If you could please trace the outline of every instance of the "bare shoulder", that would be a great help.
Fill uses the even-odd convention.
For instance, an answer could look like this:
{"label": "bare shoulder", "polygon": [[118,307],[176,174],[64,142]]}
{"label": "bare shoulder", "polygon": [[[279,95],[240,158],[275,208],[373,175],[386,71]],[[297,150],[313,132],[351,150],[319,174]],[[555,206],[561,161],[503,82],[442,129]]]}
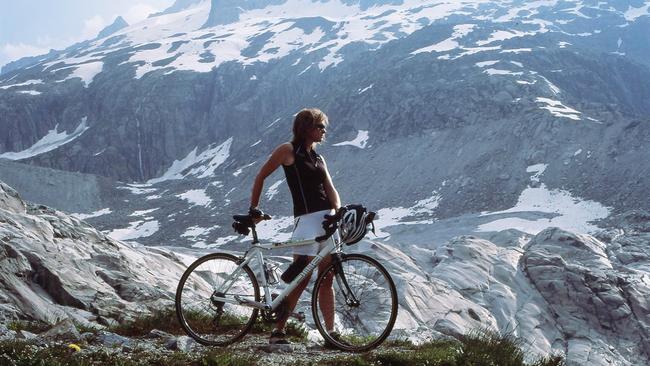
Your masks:
{"label": "bare shoulder", "polygon": [[293,153],[293,145],[288,142],[280,145],[274,150],[273,155],[276,156],[279,161],[284,165],[289,165],[293,164],[294,160]]}
{"label": "bare shoulder", "polygon": [[281,144],[277,147],[276,147],[275,151],[290,152],[294,151],[293,150],[293,146],[290,142],[286,142],[286,143]]}

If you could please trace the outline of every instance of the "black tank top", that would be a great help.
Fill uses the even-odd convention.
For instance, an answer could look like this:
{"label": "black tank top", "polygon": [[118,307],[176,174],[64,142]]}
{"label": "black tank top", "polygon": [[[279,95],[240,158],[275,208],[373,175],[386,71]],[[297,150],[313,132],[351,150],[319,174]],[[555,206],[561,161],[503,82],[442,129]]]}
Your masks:
{"label": "black tank top", "polygon": [[292,142],[294,157],[294,164],[287,166],[283,165],[286,179],[290,189],[293,202],[293,209],[295,217],[314,212],[331,209],[331,205],[325,192],[324,185],[326,173],[322,157],[313,150],[308,153],[305,148]]}

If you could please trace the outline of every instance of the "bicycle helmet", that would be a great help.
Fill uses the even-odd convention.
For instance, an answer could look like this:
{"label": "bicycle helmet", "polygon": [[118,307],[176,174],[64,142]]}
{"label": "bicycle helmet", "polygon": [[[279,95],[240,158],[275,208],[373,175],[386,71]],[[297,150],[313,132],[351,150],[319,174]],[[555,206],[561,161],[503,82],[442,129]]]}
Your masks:
{"label": "bicycle helmet", "polygon": [[351,245],[356,243],[363,239],[367,232],[367,225],[369,224],[368,215],[366,208],[360,205],[348,205],[344,207],[344,211],[339,224],[339,232],[341,240],[347,244]]}

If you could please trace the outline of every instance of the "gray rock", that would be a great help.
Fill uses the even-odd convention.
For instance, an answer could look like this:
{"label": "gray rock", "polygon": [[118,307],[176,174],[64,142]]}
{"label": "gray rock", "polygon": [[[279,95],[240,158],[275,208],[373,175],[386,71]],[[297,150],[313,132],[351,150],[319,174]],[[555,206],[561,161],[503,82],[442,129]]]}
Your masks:
{"label": "gray rock", "polygon": [[106,347],[114,348],[117,347],[124,347],[131,348],[134,346],[134,342],[132,339],[110,332],[102,330],[97,333],[94,338],[94,341]]}
{"label": "gray rock", "polygon": [[116,320],[112,318],[102,316],[98,316],[97,319],[98,323],[107,327],[111,327],[119,325],[119,322]]}
{"label": "gray rock", "polygon": [[5,325],[1,324],[0,325],[0,340],[15,339],[16,337],[16,332],[7,328]]}
{"label": "gray rock", "polygon": [[189,352],[198,345],[193,339],[187,336],[180,336],[178,337],[169,339],[166,344],[166,348],[172,350],[178,350],[184,352]]}
{"label": "gray rock", "polygon": [[39,336],[38,335],[24,330],[21,330],[17,332],[16,338],[21,339],[30,340],[35,339]]}
{"label": "gray rock", "polygon": [[441,319],[436,322],[433,329],[442,334],[446,335],[451,336],[457,339],[464,335],[466,330],[458,324],[447,319]]}
{"label": "gray rock", "polygon": [[[61,319],[73,318],[80,324],[98,323],[108,326],[113,326],[139,315],[169,307],[173,302],[173,296],[177,282],[185,269],[185,264],[173,255],[163,255],[164,250],[158,249],[152,252],[145,248],[135,248],[130,245],[115,241],[82,221],[56,210],[40,205],[25,204],[14,190],[0,182],[0,202],[5,209],[0,209],[0,309],[0,318],[10,319],[15,318],[39,321],[52,324]],[[69,328],[74,326],[70,321]]]}
{"label": "gray rock", "polygon": [[259,347],[259,349],[265,352],[270,353],[285,353],[302,352],[307,350],[307,346],[302,344],[268,344]]}
{"label": "gray rock", "polygon": [[45,332],[38,335],[38,337],[43,340],[73,341],[78,341],[82,338],[73,322],[69,319],[65,319],[55,324],[52,328]]}
{"label": "gray rock", "polygon": [[611,261],[605,244],[588,235],[578,235],[555,228],[548,228],[530,240],[529,246],[522,259],[525,270],[533,283],[548,303],[557,320],[558,326],[567,342],[567,364],[586,364],[601,365],[610,364],[605,360],[648,360],[650,356],[647,352],[650,348],[648,304],[649,287],[640,277],[630,276],[628,280],[621,280],[616,273],[616,261]]}
{"label": "gray rock", "polygon": [[146,338],[157,339],[166,339],[174,337],[174,336],[169,333],[157,329],[153,329],[145,336]]}

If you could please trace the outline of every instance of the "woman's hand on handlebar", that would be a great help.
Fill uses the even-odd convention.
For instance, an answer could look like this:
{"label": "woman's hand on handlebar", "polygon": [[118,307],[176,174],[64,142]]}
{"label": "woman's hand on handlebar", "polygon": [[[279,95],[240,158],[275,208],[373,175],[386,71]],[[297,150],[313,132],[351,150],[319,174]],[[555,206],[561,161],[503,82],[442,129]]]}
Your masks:
{"label": "woman's hand on handlebar", "polygon": [[267,214],[264,214],[258,207],[252,206],[249,209],[249,216],[254,220],[252,221],[256,224],[264,220],[270,220],[271,216]]}

